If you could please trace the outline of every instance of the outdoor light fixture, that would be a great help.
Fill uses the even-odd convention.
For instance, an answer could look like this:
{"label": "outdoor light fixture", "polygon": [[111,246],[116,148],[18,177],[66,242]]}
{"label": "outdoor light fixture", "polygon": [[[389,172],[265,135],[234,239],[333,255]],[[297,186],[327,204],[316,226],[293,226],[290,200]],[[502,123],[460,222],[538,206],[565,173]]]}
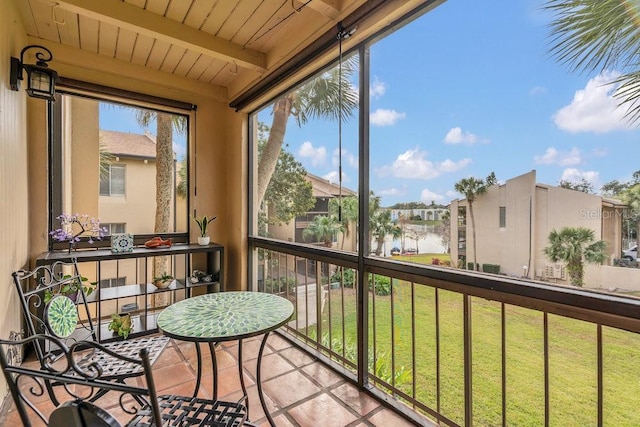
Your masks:
{"label": "outdoor light fixture", "polygon": [[[55,91],[55,83],[58,77],[57,72],[49,68],[47,63],[53,59],[51,51],[45,47],[37,45],[29,45],[22,49],[19,59],[11,56],[10,84],[11,90],[18,91],[20,88],[20,81],[23,80],[23,70],[27,71],[27,86],[26,91],[29,96],[54,101]],[[35,56],[38,61],[34,64],[24,64],[24,53],[30,49],[37,49]]]}

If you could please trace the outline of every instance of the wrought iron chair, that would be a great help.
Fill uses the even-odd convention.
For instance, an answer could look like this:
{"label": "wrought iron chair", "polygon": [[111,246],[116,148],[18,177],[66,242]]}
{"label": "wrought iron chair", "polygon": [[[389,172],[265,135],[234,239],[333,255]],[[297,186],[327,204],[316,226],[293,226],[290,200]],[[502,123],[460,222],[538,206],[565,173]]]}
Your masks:
{"label": "wrought iron chair", "polygon": [[[144,347],[136,357],[123,356],[96,342],[77,342],[67,347],[62,339],[49,335],[33,335],[21,341],[0,340],[0,364],[8,384],[17,410],[24,426],[31,426],[33,421],[54,427],[91,426],[95,427],[134,426],[205,426],[234,427],[244,425],[247,417],[247,408],[241,403],[209,400],[200,398],[171,395],[157,395],[148,351]],[[138,367],[144,376],[144,386],[108,381],[99,363],[79,366],[76,362],[85,352],[97,352],[106,354],[123,364]],[[39,368],[14,365],[9,358],[12,347],[38,342],[46,344],[59,350],[59,358],[55,362],[48,357]],[[64,403],[58,405],[50,412],[37,409],[39,403],[41,408],[44,388],[49,381],[64,385]],[[121,395],[111,407],[101,408],[95,397],[104,395],[107,391]],[[121,420],[116,419],[113,413],[120,413]],[[106,402],[114,402],[111,398]]]}
{"label": "wrought iron chair", "polygon": [[[58,262],[38,267],[31,271],[20,270],[12,274],[15,286],[19,295],[26,324],[28,335],[42,334],[56,337],[68,346],[75,343],[97,342],[97,336],[83,284],[83,278],[80,274],[76,261],[70,263]],[[110,352],[93,351],[86,353],[83,358],[77,362],[80,366],[88,366],[99,362],[103,379],[123,383],[128,378],[144,375],[142,367],[136,364],[124,364],[120,359],[112,357],[111,352],[128,357],[136,357],[142,347],[148,351],[150,363],[154,363],[169,342],[169,338],[165,336],[156,335],[145,337],[116,341],[103,344]],[[52,341],[34,341],[34,350],[40,363],[43,367],[60,350],[50,346]],[[59,385],[54,381],[45,381],[46,388],[54,404],[58,403],[53,387]],[[65,295],[68,290],[77,288],[77,294]]]}

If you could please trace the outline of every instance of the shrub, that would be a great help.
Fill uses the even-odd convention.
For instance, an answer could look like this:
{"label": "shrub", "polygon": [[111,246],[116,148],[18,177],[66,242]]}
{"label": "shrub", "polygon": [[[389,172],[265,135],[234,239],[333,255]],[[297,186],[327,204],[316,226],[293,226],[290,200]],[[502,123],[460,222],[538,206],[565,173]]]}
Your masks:
{"label": "shrub", "polygon": [[296,286],[296,282],[295,278],[291,277],[283,277],[278,278],[268,277],[264,280],[264,290],[266,293],[270,293],[274,294],[286,292],[287,290],[292,294],[295,290]]}
{"label": "shrub", "polygon": [[379,296],[387,296],[391,294],[392,288],[392,283],[390,278],[385,276],[371,275],[369,277],[369,289],[371,289],[372,276],[375,277],[374,290],[375,294]]}
{"label": "shrub", "polygon": [[332,274],[331,278],[331,282],[340,282],[342,279],[342,283],[345,288],[353,288],[355,285],[355,270],[351,269],[345,269],[340,267]]}
{"label": "shrub", "polygon": [[441,260],[438,258],[432,258],[431,263],[433,265],[441,265]]}
{"label": "shrub", "polygon": [[500,273],[500,265],[490,264],[482,264],[482,271],[485,272],[489,273],[498,274]]}
{"label": "shrub", "polygon": [[[470,270],[476,271],[479,270],[479,264],[475,264],[473,262],[468,262],[467,265],[467,269]],[[474,264],[475,266],[475,268],[474,269]]]}

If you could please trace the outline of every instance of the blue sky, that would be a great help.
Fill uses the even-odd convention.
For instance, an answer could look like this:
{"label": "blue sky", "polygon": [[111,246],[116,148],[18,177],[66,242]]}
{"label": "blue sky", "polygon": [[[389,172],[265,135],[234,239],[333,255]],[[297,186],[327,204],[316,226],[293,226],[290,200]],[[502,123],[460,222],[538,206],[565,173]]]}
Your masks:
{"label": "blue sky", "polygon": [[[370,115],[371,161],[371,189],[382,198],[384,206],[411,201],[446,203],[461,196],[453,191],[454,183],[468,176],[483,178],[494,170],[500,182],[536,169],[538,182],[556,186],[561,179],[577,182],[585,177],[599,192],[601,185],[614,179],[626,182],[639,167],[638,161],[640,131],[621,119],[622,113],[611,95],[612,87],[602,84],[614,77],[617,70],[607,70],[602,73],[573,73],[567,65],[558,64],[548,52],[549,14],[541,10],[542,1],[480,2],[469,0],[451,0],[374,45],[370,50],[372,75]],[[324,122],[310,122],[301,130],[291,119],[285,139],[288,148],[311,173],[336,181],[337,125]],[[353,120],[343,125],[343,185],[357,190],[357,125]],[[265,110],[259,117],[270,125],[270,110]]]}
{"label": "blue sky", "polygon": [[[617,70],[588,73],[571,72],[569,66],[560,64],[548,53],[549,15],[541,10],[542,0],[483,2],[468,0],[450,0],[371,47],[370,157],[371,189],[382,198],[383,206],[412,201],[446,203],[461,196],[453,190],[455,182],[470,176],[484,178],[493,170],[501,182],[536,169],[539,183],[555,185],[562,179],[577,182],[584,177],[597,190],[610,180],[628,181],[638,168],[640,130],[621,119],[622,114],[611,94],[613,87],[603,84],[617,74]],[[338,182],[338,125],[324,121],[311,121],[301,129],[290,119],[285,139],[286,147],[313,174]],[[355,118],[343,124],[342,141],[343,186],[357,190],[357,123]],[[132,117],[125,117],[114,109],[101,109],[101,126],[106,129],[136,132],[141,131]],[[258,117],[268,125],[272,122],[268,107]]]}

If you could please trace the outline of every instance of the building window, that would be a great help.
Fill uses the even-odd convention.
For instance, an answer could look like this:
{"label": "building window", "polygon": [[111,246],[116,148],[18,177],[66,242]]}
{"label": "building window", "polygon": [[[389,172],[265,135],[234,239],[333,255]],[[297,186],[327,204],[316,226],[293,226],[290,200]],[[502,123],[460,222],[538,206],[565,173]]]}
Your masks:
{"label": "building window", "polygon": [[117,278],[113,278],[105,279],[100,280],[100,281],[99,285],[101,289],[110,288],[121,286],[124,286],[126,283],[126,277],[121,277]]}
{"label": "building window", "polygon": [[100,177],[100,196],[125,196],[126,170],[125,165],[107,165],[104,172]]}
{"label": "building window", "polygon": [[125,233],[126,229],[126,224],[124,223],[101,223],[101,227],[106,228],[107,232],[106,231],[106,235],[111,235],[121,233]]}
{"label": "building window", "polygon": [[499,207],[499,227],[501,228],[505,228],[506,226],[506,207],[501,207],[503,206]]}

